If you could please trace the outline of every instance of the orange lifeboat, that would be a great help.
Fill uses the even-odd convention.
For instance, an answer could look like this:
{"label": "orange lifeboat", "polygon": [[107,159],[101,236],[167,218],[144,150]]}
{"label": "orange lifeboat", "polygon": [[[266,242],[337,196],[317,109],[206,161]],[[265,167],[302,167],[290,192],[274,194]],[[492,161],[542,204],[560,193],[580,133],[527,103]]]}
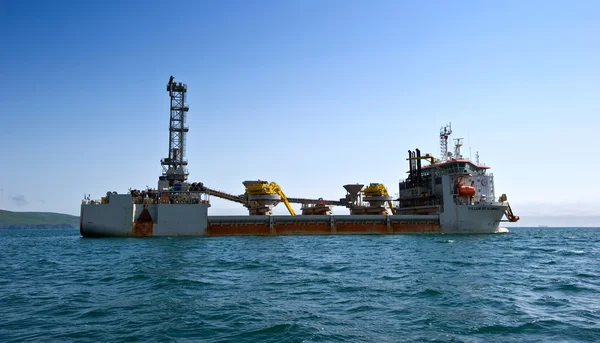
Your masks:
{"label": "orange lifeboat", "polygon": [[476,193],[476,191],[474,187],[465,185],[460,185],[459,184],[458,189],[459,196],[463,196],[474,197]]}

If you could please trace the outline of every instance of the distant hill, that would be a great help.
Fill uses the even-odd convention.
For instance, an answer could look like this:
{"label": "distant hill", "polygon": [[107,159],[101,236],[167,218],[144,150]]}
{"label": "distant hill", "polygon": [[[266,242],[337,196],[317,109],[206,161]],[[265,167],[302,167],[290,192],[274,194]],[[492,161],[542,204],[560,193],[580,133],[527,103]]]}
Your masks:
{"label": "distant hill", "polygon": [[508,227],[538,227],[539,225],[551,227],[595,227],[600,228],[600,216],[589,215],[585,216],[569,215],[539,216],[531,216],[524,214],[526,215],[521,215],[521,219],[515,223],[502,223],[501,225]]}
{"label": "distant hill", "polygon": [[79,217],[65,214],[46,212],[15,212],[3,210],[0,210],[0,229],[23,228],[79,228]]}

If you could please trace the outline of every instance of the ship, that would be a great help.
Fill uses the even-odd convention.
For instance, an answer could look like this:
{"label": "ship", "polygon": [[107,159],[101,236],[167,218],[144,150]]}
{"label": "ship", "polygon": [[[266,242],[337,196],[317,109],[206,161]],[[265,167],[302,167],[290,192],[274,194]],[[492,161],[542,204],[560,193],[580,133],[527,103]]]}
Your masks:
{"label": "ship", "polygon": [[[462,138],[454,139],[454,150],[450,149],[452,129],[451,124],[440,127],[440,156],[436,158],[430,154],[421,154],[420,149],[408,150],[408,174],[399,181],[398,196],[393,198],[381,182],[344,184],[345,196],[335,200],[287,197],[280,185],[273,181],[259,180],[243,180],[244,191],[237,194],[222,191],[198,182],[189,182],[188,162],[185,158],[185,138],[190,129],[185,124],[189,107],[186,101],[187,85],[176,81],[171,75],[166,88],[170,98],[169,137],[168,157],[161,159],[162,170],[156,188],[130,189],[125,193],[108,192],[99,199],[93,199],[87,192],[82,201],[80,211],[80,233],[82,237],[147,237],[170,236],[301,235],[380,234],[484,234],[509,232],[500,226],[502,222],[517,222],[520,218],[514,214],[504,193],[496,199],[493,174],[489,172],[490,167],[479,163],[479,153],[474,161],[461,155]],[[233,201],[247,209],[248,215],[209,215],[212,197]],[[273,208],[282,203],[287,209],[290,215],[273,215]],[[347,214],[332,214],[335,206],[346,208]],[[300,214],[295,213],[292,203],[300,204]]]}

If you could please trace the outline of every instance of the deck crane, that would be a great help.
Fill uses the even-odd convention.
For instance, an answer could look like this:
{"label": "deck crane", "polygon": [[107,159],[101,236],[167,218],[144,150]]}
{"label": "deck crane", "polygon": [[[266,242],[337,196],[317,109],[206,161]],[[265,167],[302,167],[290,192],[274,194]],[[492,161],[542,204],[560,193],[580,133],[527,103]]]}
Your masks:
{"label": "deck crane", "polygon": [[[509,203],[507,202],[507,198],[506,194],[502,194],[498,201],[503,203],[506,202],[507,206],[504,213],[508,220],[506,221],[510,222],[514,222],[512,223],[519,221],[520,217],[515,215],[514,214],[511,208]],[[501,220],[504,221],[506,220]]]}
{"label": "deck crane", "polygon": [[283,202],[292,217],[296,214],[290,203],[297,203],[302,205],[302,215],[330,214],[330,206],[341,206],[351,208],[352,214],[384,214],[386,210],[384,206],[388,204],[393,215],[397,213],[392,203],[392,198],[383,184],[377,183],[372,183],[365,187],[362,185],[350,185],[353,191],[360,193],[365,197],[360,199],[368,202],[369,206],[365,207],[360,204],[360,200],[348,197],[337,200],[331,200],[287,197],[280,186],[275,182],[270,182],[259,179],[244,181],[245,190],[244,194],[236,195],[220,191],[207,187],[201,182],[191,184],[191,189],[204,192],[209,195],[242,204],[248,209],[250,215],[270,215],[273,207],[279,202]]}
{"label": "deck crane", "polygon": [[365,197],[365,200],[369,201],[369,199],[373,199],[371,202],[387,201],[388,204],[392,213],[395,214],[396,212],[391,200],[389,199],[391,198],[386,188],[383,184],[377,183],[371,183],[369,186],[365,187],[362,191]]}
{"label": "deck crane", "polygon": [[267,183],[266,181],[258,180],[259,181],[248,182],[248,180],[245,184],[246,188],[246,192],[250,201],[260,201],[259,205],[267,206],[271,206],[279,200],[281,200],[289,211],[290,215],[295,216],[295,213],[288,200],[281,188],[277,183],[273,182]]}
{"label": "deck crane", "polygon": [[290,214],[290,215],[295,216],[295,215],[294,211],[289,202],[287,198],[283,192],[279,185],[274,182],[272,182],[269,184],[281,198],[284,204],[288,210]]}

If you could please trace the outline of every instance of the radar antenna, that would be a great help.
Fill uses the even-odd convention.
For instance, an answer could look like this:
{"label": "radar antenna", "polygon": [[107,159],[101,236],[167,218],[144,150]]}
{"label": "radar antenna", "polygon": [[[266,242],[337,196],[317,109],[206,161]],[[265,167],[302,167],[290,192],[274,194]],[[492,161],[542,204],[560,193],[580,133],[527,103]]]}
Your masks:
{"label": "radar antenna", "polygon": [[170,99],[170,116],[169,139],[169,153],[168,157],[161,160],[161,164],[163,167],[163,175],[168,181],[170,186],[176,183],[184,182],[187,180],[188,172],[186,167],[188,163],[185,159],[185,135],[190,129],[185,127],[186,119],[186,113],[189,109],[185,102],[185,97],[187,90],[187,84],[178,83],[174,82],[174,77],[170,76],[166,89],[169,93]]}

